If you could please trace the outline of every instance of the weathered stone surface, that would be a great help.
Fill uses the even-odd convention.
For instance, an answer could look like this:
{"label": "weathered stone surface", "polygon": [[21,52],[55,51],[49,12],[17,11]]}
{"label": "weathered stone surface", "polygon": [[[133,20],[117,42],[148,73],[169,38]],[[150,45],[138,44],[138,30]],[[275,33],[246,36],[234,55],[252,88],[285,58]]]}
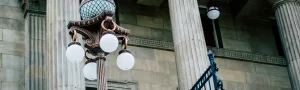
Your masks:
{"label": "weathered stone surface", "polygon": [[11,19],[24,20],[23,17],[23,13],[21,9],[22,8],[18,8],[7,6],[0,6],[0,12],[4,12],[2,13],[0,13],[0,17],[9,18]]}
{"label": "weathered stone surface", "polygon": [[217,67],[220,68],[226,69],[227,63],[226,64],[227,60],[231,60],[230,59],[222,58],[215,57],[214,61],[217,63]]}
{"label": "weathered stone surface", "polygon": [[246,79],[247,83],[252,84],[267,85],[271,85],[270,82],[269,76],[262,74],[256,74],[250,73],[246,73]]}
{"label": "weathered stone surface", "polygon": [[119,13],[123,13],[136,14],[137,12],[136,6],[136,2],[135,1],[131,1],[125,0],[127,1],[123,0],[118,1],[118,2],[123,4],[119,4],[117,8],[119,9]]}
{"label": "weathered stone surface", "polygon": [[24,21],[14,19],[4,18],[0,18],[0,27],[6,29],[10,29],[17,30],[21,31],[24,30],[24,22],[23,24]]}
{"label": "weathered stone surface", "polygon": [[[223,81],[225,90],[238,90],[237,87],[237,83],[229,81]],[[239,89],[242,90],[244,89]]]}
{"label": "weathered stone surface", "polygon": [[236,38],[237,36],[236,40],[244,41],[249,42],[256,42],[260,41],[260,39],[259,34],[261,33],[257,33],[252,30],[235,30]]}
{"label": "weathered stone surface", "polygon": [[25,79],[24,74],[25,73],[24,70],[13,69],[7,68],[3,68],[3,70],[5,77],[4,75],[4,80],[2,81],[7,82],[12,82],[21,83],[19,82],[23,83]]}
{"label": "weathered stone surface", "polygon": [[222,41],[223,39],[223,44],[225,49],[235,50],[238,51],[242,51],[251,52],[251,49],[250,42],[239,41],[237,40],[223,38]]}
{"label": "weathered stone surface", "polygon": [[153,81],[153,74],[154,76],[153,72],[149,72],[137,70],[131,70],[131,74],[132,76],[131,77],[133,81],[136,81],[148,83],[152,83]]}
{"label": "weathered stone surface", "polygon": [[21,5],[19,4],[21,4],[20,0],[1,0],[1,1],[0,5],[5,6],[14,7],[18,7],[18,9]]}
{"label": "weathered stone surface", "polygon": [[174,63],[170,62],[169,64],[170,68],[169,66],[170,70],[169,69],[170,73],[170,74],[175,75],[177,75],[177,69],[175,61]]}
{"label": "weathered stone surface", "polygon": [[227,59],[226,62],[226,69],[232,70],[245,72],[249,72],[254,73],[255,71],[254,63],[250,62],[240,61]]}
{"label": "weathered stone surface", "polygon": [[136,25],[126,24],[121,24],[121,26],[127,29],[131,30],[131,31],[130,35],[135,36],[137,36],[145,38],[151,38],[151,28],[147,27],[140,26]]}
{"label": "weathered stone surface", "polygon": [[164,19],[163,21],[164,25],[164,29],[171,30],[172,30],[171,25],[171,21],[167,19]]}
{"label": "weathered stone surface", "polygon": [[128,24],[132,24],[136,25],[137,23],[137,18],[135,14],[124,13],[120,13],[119,15],[119,19],[120,23]]}
{"label": "weathered stone surface", "polygon": [[132,69],[135,70],[145,70],[143,69],[145,66],[145,62],[144,64],[143,60],[139,59],[135,59],[135,64]]}
{"label": "weathered stone surface", "polygon": [[137,24],[141,26],[144,26],[156,28],[163,28],[163,24],[164,26],[162,18],[155,17],[151,17],[147,16],[137,15]]}
{"label": "weathered stone surface", "polygon": [[152,72],[165,73],[170,73],[169,64],[168,62],[164,62],[149,60],[142,60],[138,62],[142,65],[140,66],[139,64],[137,68],[141,68],[141,70],[146,71]]}
{"label": "weathered stone surface", "polygon": [[154,54],[154,50],[149,48],[137,47],[129,46],[128,49],[129,51],[130,49],[131,53],[135,58],[145,60],[154,60],[155,58]]}
{"label": "weathered stone surface", "polygon": [[131,81],[132,80],[132,76],[136,76],[134,75],[132,75],[131,71],[126,71],[122,70],[117,67],[107,67],[106,72],[107,70],[107,79],[111,80],[126,81]]}
{"label": "weathered stone surface", "polygon": [[270,81],[272,86],[277,87],[287,88],[290,89],[291,87],[290,81],[288,77],[282,77],[274,76],[270,76]]}
{"label": "weathered stone surface", "polygon": [[176,75],[169,75],[169,83],[168,81],[169,85],[169,86],[178,87],[178,76]]}
{"label": "weathered stone surface", "polygon": [[157,6],[157,7],[161,5],[162,4],[164,0],[137,0],[138,5],[139,4],[153,6]]}
{"label": "weathered stone surface", "polygon": [[1,47],[0,53],[11,54],[13,55],[24,56],[25,50],[25,45],[20,43],[12,43],[8,42],[0,41],[0,49]]}
{"label": "weathered stone surface", "polygon": [[274,56],[278,56],[278,52],[276,48],[275,50],[276,47],[277,49],[276,44],[270,43],[264,42],[266,43],[256,42],[252,42],[251,44],[250,42],[251,48],[251,52],[258,53],[266,55]]}
{"label": "weathered stone surface", "polygon": [[237,39],[236,30],[231,28],[220,28],[220,33],[221,31],[222,38],[233,39]]}
{"label": "weathered stone surface", "polygon": [[25,60],[23,56],[18,56],[10,55],[2,54],[2,61],[3,65],[2,66],[3,68],[18,69],[24,69],[24,64]]}
{"label": "weathered stone surface", "polygon": [[256,63],[254,64],[255,66],[256,73],[261,74],[276,76],[289,77],[287,69],[287,67],[278,66],[270,65]]}
{"label": "weathered stone surface", "polygon": [[249,84],[244,84],[244,88],[246,88],[243,90],[263,90],[261,86],[262,85]]}
{"label": "weathered stone surface", "polygon": [[3,29],[3,41],[11,42],[16,43],[24,43],[25,39],[24,36],[25,38],[25,32],[23,31],[13,30],[7,29]]}
{"label": "weathered stone surface", "polygon": [[175,62],[175,55],[173,51],[160,50],[156,49],[154,50],[155,56],[155,60],[161,61],[174,62]]}
{"label": "weathered stone surface", "polygon": [[0,28],[0,41],[4,40],[3,39],[3,30],[4,29]]}
{"label": "weathered stone surface", "polygon": [[5,75],[6,77],[5,73],[5,69],[4,68],[0,68],[0,74],[1,72],[0,77],[0,89],[1,87],[1,81],[4,81],[5,79]]}
{"label": "weathered stone surface", "polygon": [[171,86],[172,85],[168,83],[171,81],[171,77],[167,74],[161,73],[153,73],[152,79],[154,84],[163,85],[167,86]]}
{"label": "weathered stone surface", "polygon": [[172,31],[168,30],[153,28],[152,27],[151,34],[151,38],[164,41],[172,41],[173,40],[172,35]]}
{"label": "weathered stone surface", "polygon": [[24,83],[21,83],[17,82],[19,83],[15,82],[3,82],[1,83],[2,85],[1,90],[24,90]]}
{"label": "weathered stone surface", "polygon": [[157,65],[155,72],[164,73],[170,74],[168,73],[170,73],[170,69],[169,66],[170,68],[169,62],[163,62],[159,61],[158,60]]}
{"label": "weathered stone surface", "polygon": [[238,82],[242,83],[246,83],[246,76],[244,72],[230,70],[224,69],[219,69],[219,72],[218,70],[217,74],[220,78],[221,79],[227,81]]}
{"label": "weathered stone surface", "polygon": [[143,16],[150,17],[154,18],[157,17],[161,18],[160,13],[162,11],[158,10],[161,8],[155,8],[151,6],[139,5],[136,6],[137,13],[135,13],[139,16]]}
{"label": "weathered stone surface", "polygon": [[228,15],[224,14],[221,14],[223,15],[220,15],[219,20],[219,24],[220,28],[230,28],[234,29],[235,28],[233,18],[233,16],[231,15],[226,14]]}

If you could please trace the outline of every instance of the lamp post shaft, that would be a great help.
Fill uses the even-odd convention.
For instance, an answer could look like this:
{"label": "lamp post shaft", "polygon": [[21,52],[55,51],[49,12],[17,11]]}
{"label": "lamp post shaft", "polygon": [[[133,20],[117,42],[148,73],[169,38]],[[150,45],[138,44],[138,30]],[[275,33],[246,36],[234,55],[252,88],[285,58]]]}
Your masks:
{"label": "lamp post shaft", "polygon": [[107,90],[107,83],[106,79],[105,64],[105,59],[101,59],[97,61],[97,74],[98,72],[97,79],[97,83],[98,85],[97,90]]}
{"label": "lamp post shaft", "polygon": [[218,38],[217,34],[214,20],[212,20],[213,30],[213,34],[216,47],[219,48]]}

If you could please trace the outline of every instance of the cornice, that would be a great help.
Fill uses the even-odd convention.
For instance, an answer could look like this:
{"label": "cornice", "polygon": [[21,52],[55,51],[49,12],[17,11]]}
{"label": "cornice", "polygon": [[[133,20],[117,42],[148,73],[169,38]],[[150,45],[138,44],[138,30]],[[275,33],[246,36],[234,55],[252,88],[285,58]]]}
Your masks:
{"label": "cornice", "polygon": [[[214,53],[216,57],[220,57],[225,58],[235,59],[243,61],[255,62],[260,63],[268,64],[282,66],[286,66],[286,62],[285,58],[278,56],[271,56],[254,53],[238,51],[224,49],[220,49],[211,47],[208,47],[208,49],[211,49]],[[156,40],[150,39],[141,38],[137,37],[129,37],[129,45],[136,46],[145,47],[150,48],[167,50],[174,51],[174,47],[173,42]]]}
{"label": "cornice", "polygon": [[42,14],[45,15],[46,13],[46,0],[22,0],[22,6],[21,4],[23,11],[24,9],[24,17],[26,17],[28,13]]}
{"label": "cornice", "polygon": [[234,59],[245,61],[247,61],[261,63],[276,65],[282,66],[286,66],[286,61],[284,57],[277,56],[273,56],[263,55],[262,54],[246,52],[238,51],[224,49],[212,48],[208,48],[210,49],[214,52],[215,56],[220,57]]}

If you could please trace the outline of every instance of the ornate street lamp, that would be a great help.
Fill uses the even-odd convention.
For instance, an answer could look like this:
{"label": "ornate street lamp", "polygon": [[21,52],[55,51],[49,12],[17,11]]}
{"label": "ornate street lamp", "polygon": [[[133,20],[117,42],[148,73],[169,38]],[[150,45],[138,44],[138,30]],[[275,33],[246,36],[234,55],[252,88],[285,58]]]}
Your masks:
{"label": "ornate street lamp", "polygon": [[[105,76],[105,60],[106,60],[105,56],[114,51],[118,48],[120,41],[121,45],[121,50],[117,59],[117,66],[123,70],[127,70],[131,69],[134,65],[134,58],[131,54],[127,49],[128,41],[128,35],[130,30],[123,28],[119,26],[114,22],[112,17],[114,16],[116,7],[113,0],[85,0],[81,2],[80,11],[81,21],[69,21],[68,28],[70,29],[69,33],[71,37],[72,41],[68,46],[66,52],[66,56],[69,61],[77,63],[81,61],[83,58],[87,59],[86,64],[83,69],[83,73],[86,79],[93,80],[97,79],[98,85],[98,90],[107,90],[107,82]],[[86,42],[83,46],[87,49],[84,51],[79,42],[76,42],[77,34],[81,34]],[[87,54],[94,56],[94,58],[88,57]]]}

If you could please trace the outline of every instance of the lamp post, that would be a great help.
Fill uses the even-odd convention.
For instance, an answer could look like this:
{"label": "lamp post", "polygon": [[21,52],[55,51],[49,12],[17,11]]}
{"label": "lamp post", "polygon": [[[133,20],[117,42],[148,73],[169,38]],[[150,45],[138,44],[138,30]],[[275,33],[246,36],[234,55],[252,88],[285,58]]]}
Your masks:
{"label": "lamp post", "polygon": [[219,48],[218,39],[216,31],[216,29],[215,25],[214,20],[218,18],[220,14],[219,10],[216,6],[215,1],[211,0],[210,0],[208,4],[208,8],[207,15],[212,21],[213,27],[214,40],[217,48]]}
{"label": "lamp post", "polygon": [[[114,51],[118,48],[120,42],[121,44],[121,49],[117,58],[117,66],[123,70],[127,70],[131,69],[134,65],[134,58],[127,49],[128,41],[128,35],[130,30],[123,28],[119,26],[114,22],[112,17],[114,16],[116,7],[113,0],[85,0],[81,2],[80,11],[81,21],[69,21],[68,28],[70,29],[69,33],[71,37],[72,42],[68,46],[66,52],[66,56],[69,61],[77,63],[84,59],[88,60],[85,62],[86,64],[83,69],[83,73],[86,79],[93,80],[97,79],[98,85],[98,90],[107,90],[107,83],[105,74],[105,63],[106,59],[105,56]],[[77,34],[81,34],[86,42],[83,46],[87,49],[84,51],[79,42],[76,42]],[[88,54],[94,56],[94,58],[86,56]]]}

